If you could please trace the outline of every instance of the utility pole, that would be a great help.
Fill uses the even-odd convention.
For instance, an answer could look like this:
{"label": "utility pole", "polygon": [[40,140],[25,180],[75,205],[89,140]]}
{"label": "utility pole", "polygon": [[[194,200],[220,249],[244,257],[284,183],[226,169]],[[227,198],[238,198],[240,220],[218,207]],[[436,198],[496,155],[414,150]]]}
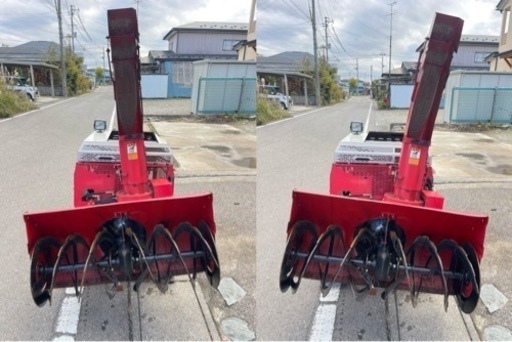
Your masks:
{"label": "utility pole", "polygon": [[373,80],[373,65],[370,65],[370,84],[372,84]]}
{"label": "utility pole", "polygon": [[359,95],[359,68],[358,59],[356,56],[356,94]]}
{"label": "utility pole", "polygon": [[328,64],[329,62],[328,51],[330,48],[328,32],[328,24],[333,22],[329,17],[325,17],[324,28],[325,26],[325,49],[326,63]]}
{"label": "utility pole", "polygon": [[143,0],[135,0],[136,4],[137,4],[136,7],[136,12],[137,18],[138,20],[139,7],[139,3]]}
{"label": "utility pole", "polygon": [[397,2],[395,1],[393,2],[388,4],[390,7],[390,35],[389,52],[389,56],[388,75],[388,81],[390,80],[391,74],[391,69],[392,49],[392,32],[393,12],[393,7]]}
{"label": "utility pole", "polygon": [[315,0],[312,0],[312,14],[311,14],[313,34],[314,56],[315,86],[316,90],[315,94],[316,98],[316,104],[319,108],[321,106],[320,85],[319,78],[320,80],[319,74],[318,55],[318,51],[316,33],[316,17],[315,4]]}
{"label": "utility pole", "polygon": [[64,46],[62,26],[61,0],[56,0],[56,10],[58,19],[59,33],[60,52],[61,66],[61,73],[62,93],[63,97],[67,97],[67,91],[66,72],[66,68],[64,56]]}
{"label": "utility pole", "polygon": [[73,6],[75,5],[70,5],[70,9],[71,25],[71,44],[73,54],[75,50],[74,47],[74,39],[76,36],[75,32],[74,31],[74,14],[76,10],[79,10]]}
{"label": "utility pole", "polygon": [[384,67],[384,58],[385,54],[383,53],[380,54],[381,58],[381,76],[382,78]]}

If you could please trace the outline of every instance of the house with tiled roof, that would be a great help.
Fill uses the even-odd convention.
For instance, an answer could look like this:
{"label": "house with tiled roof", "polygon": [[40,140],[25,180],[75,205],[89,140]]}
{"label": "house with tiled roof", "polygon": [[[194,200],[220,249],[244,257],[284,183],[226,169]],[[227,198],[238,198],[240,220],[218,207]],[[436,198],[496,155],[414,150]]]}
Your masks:
{"label": "house with tiled roof", "polygon": [[143,65],[143,69],[154,74],[164,74],[169,75],[167,97],[190,97],[193,83],[193,62],[206,59],[215,60],[238,60],[238,53],[234,48],[239,42],[247,39],[248,29],[248,23],[222,22],[208,22],[200,21],[173,27],[162,39],[168,41],[168,50],[149,50],[147,65]]}

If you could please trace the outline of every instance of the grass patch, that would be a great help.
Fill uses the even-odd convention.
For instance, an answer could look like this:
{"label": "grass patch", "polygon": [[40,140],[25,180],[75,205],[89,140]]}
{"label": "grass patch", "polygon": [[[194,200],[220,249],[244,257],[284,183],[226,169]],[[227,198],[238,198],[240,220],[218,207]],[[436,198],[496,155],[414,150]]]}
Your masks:
{"label": "grass patch", "polygon": [[16,114],[28,111],[38,107],[34,104],[23,94],[6,89],[3,85],[0,84],[0,118],[5,118],[10,117]]}
{"label": "grass patch", "polygon": [[258,97],[257,100],[257,116],[256,121],[257,125],[263,125],[273,121],[275,121],[290,117],[288,113],[280,107],[278,103],[268,100],[264,98]]}

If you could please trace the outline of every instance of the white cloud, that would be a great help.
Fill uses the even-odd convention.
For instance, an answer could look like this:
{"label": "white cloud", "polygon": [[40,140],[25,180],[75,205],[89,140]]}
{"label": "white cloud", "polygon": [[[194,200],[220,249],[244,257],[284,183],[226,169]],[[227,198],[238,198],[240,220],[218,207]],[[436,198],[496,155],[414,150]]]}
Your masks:
{"label": "white cloud", "polygon": [[[384,72],[387,72],[388,64],[390,25],[390,1],[378,0],[352,1],[332,0],[316,0],[317,8],[317,38],[320,45],[325,45],[324,18],[328,17],[334,21],[328,30],[331,46],[329,57],[330,61],[337,61],[341,77],[355,77],[356,57],[359,63],[359,76],[366,79],[370,78],[370,66],[372,66],[374,79],[381,71],[381,53],[385,53],[384,64]],[[397,0],[393,8],[392,55],[392,66],[399,66],[402,61],[417,61],[416,49],[428,34],[435,12],[439,12],[460,17],[465,21],[463,34],[477,34],[500,35],[501,14],[495,10],[498,1],[480,0],[427,0],[423,1]],[[258,52],[264,55],[269,55],[285,51],[301,51],[313,53],[312,28],[308,18],[311,0],[258,0]],[[336,34],[331,30],[333,26]]]}
{"label": "white cloud", "polygon": [[[140,0],[138,4],[139,12],[139,25],[141,49],[141,54],[146,55],[149,49],[166,49],[167,45],[163,38],[166,33],[174,26],[182,25],[194,21],[222,21],[249,22],[251,0],[168,0],[164,1]],[[57,19],[52,0],[8,0],[0,2],[0,44],[7,44],[13,46],[36,40],[59,42]],[[75,27],[78,32],[78,37],[75,43],[75,51],[83,54],[89,66],[103,65],[102,52],[107,43],[105,38],[108,34],[107,21],[107,10],[114,8],[137,7],[137,0],[89,0],[85,1],[73,0],[62,0],[63,30],[65,35],[71,33],[71,22],[69,14],[69,6],[73,5],[79,9],[79,14],[85,27],[84,30],[75,16]],[[85,30],[92,37],[90,42]]]}

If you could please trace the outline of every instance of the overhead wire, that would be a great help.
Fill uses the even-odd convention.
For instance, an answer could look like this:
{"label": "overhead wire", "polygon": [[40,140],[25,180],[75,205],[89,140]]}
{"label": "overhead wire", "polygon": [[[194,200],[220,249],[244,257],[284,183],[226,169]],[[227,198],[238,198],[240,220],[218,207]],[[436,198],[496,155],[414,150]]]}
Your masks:
{"label": "overhead wire", "polygon": [[296,4],[294,0],[289,0],[292,4],[293,5],[300,11],[307,20],[310,20],[311,19],[309,14],[307,13]]}

